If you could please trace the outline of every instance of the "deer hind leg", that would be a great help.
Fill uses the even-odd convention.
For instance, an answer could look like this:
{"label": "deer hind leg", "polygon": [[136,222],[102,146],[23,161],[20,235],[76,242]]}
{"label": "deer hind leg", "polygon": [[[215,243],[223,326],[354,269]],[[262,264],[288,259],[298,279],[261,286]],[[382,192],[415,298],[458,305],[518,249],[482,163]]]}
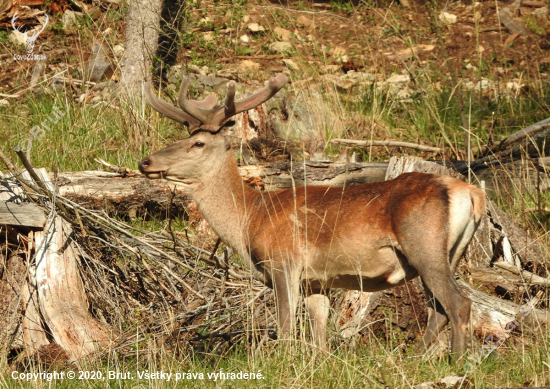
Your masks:
{"label": "deer hind leg", "polygon": [[[471,304],[470,300],[463,296],[450,268],[448,251],[439,249],[437,247],[446,248],[445,237],[438,233],[424,230],[422,236],[417,236],[418,240],[411,240],[402,244],[404,254],[408,259],[410,264],[416,269],[422,280],[433,296],[441,305],[450,321],[452,338],[451,343],[452,354],[461,355],[465,350],[467,325],[469,320]],[[437,304],[429,324],[432,333],[436,330],[441,320],[441,313],[437,313]],[[431,340],[433,335],[427,334],[426,340]]]}
{"label": "deer hind leg", "polygon": [[273,287],[276,298],[276,304],[279,327],[281,338],[295,338],[296,324],[296,311],[300,293],[300,272],[293,268],[292,270],[282,271],[275,270],[275,274],[273,276]]}
{"label": "deer hind leg", "polygon": [[[471,302],[463,296],[448,266],[441,271],[431,268],[426,272],[419,271],[423,281],[436,299],[442,306],[451,324],[451,351],[455,356],[459,356],[464,353],[466,345],[466,332],[470,314]],[[436,330],[441,320],[441,313],[437,313],[437,310],[433,310],[429,331],[432,327]],[[430,340],[430,335],[427,334],[427,340]]]}
{"label": "deer hind leg", "polygon": [[327,345],[326,340],[327,325],[330,306],[330,302],[328,297],[326,294],[319,291],[314,291],[309,293],[305,300],[307,311],[308,309],[309,319],[312,336],[314,342],[321,350],[325,350]]}
{"label": "deer hind leg", "polygon": [[427,304],[428,318],[426,331],[416,351],[420,354],[425,353],[428,348],[434,341],[444,327],[448,322],[448,318],[444,311],[443,307],[441,305],[435,298],[429,288],[424,284],[425,295]]}

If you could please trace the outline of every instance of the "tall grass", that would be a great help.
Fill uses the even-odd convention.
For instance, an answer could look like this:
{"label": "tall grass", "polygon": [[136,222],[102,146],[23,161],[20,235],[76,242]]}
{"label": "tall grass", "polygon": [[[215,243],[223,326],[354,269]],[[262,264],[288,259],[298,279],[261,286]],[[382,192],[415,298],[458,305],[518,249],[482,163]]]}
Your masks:
{"label": "tall grass", "polygon": [[[550,384],[549,348],[548,335],[541,330],[538,344],[528,346],[524,343],[508,344],[474,366],[472,371],[468,373],[462,369],[462,361],[451,365],[446,357],[434,358],[417,357],[407,349],[389,347],[390,343],[371,343],[370,347],[348,347],[343,345],[329,352],[321,352],[310,344],[303,341],[272,341],[253,351],[244,344],[238,344],[220,355],[207,354],[191,350],[181,353],[167,350],[161,345],[150,345],[142,351],[137,348],[134,356],[121,358],[115,352],[97,361],[82,361],[79,366],[73,366],[76,375],[75,379],[58,379],[50,383],[45,379],[40,379],[35,382],[12,378],[12,372],[0,374],[0,385],[7,388],[37,388],[51,385],[62,388],[83,387],[97,388],[112,387],[143,387],[162,388],[183,387],[206,388],[214,387],[245,388],[357,388],[361,387],[378,388],[409,388],[424,382],[434,382],[441,378],[454,375],[467,376],[467,382],[460,387],[480,388],[509,387],[522,387],[527,384],[535,388]],[[65,376],[70,369],[66,366],[54,365],[47,370],[38,367],[16,370],[23,373],[64,372]],[[142,374],[146,371],[150,373],[162,372],[171,375],[169,382],[166,376],[162,378],[147,378]],[[255,373],[255,379],[231,378],[230,373]],[[92,371],[98,379],[78,379],[81,371],[89,376]],[[212,374],[226,373],[225,379]],[[180,373],[178,382],[175,376]],[[257,378],[259,372],[262,378]]]}

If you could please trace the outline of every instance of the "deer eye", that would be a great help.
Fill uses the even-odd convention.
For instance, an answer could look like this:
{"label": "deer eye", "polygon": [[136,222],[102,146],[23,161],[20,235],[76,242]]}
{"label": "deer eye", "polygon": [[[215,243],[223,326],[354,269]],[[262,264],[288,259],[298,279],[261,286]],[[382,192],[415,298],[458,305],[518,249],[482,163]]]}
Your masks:
{"label": "deer eye", "polygon": [[198,142],[194,143],[192,147],[195,147],[200,148],[204,147],[204,143],[202,142]]}

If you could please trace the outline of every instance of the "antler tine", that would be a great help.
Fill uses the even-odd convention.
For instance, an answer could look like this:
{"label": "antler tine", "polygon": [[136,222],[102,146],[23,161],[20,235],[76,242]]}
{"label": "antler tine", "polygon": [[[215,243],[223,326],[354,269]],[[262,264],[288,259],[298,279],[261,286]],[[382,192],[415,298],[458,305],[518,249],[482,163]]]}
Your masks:
{"label": "antler tine", "polygon": [[182,79],[182,81],[178,98],[178,101],[182,110],[193,117],[200,122],[204,124],[209,122],[208,118],[213,110],[211,109],[202,108],[196,104],[202,102],[191,101],[187,99],[187,91],[189,83],[189,77],[185,76]]}
{"label": "antler tine", "polygon": [[225,117],[226,119],[233,116],[237,113],[234,99],[236,90],[236,87],[234,82],[229,82],[227,85],[227,92],[225,101],[224,105],[224,109]]}
{"label": "antler tine", "polygon": [[217,131],[221,125],[231,117],[244,111],[254,108],[268,100],[272,97],[287,83],[288,78],[281,74],[276,77],[270,79],[267,86],[255,94],[237,102],[234,101],[235,89],[235,84],[232,82],[228,83],[227,89],[228,89],[224,107],[213,112],[211,120],[200,128],[206,129],[207,126]]}
{"label": "antler tine", "polygon": [[[191,134],[195,131],[201,126],[201,122],[197,119],[187,113],[176,107],[167,103],[163,100],[159,99],[155,97],[152,91],[151,83],[147,82],[144,86],[145,97],[149,105],[155,109],[155,110],[173,120],[180,123],[187,124],[189,128],[189,133]],[[180,94],[181,96],[181,89]]]}
{"label": "antler tine", "polygon": [[237,102],[236,103],[236,110],[235,114],[254,108],[268,100],[276,94],[287,83],[288,79],[285,75],[279,74],[279,75],[270,79],[267,86],[255,94]]}

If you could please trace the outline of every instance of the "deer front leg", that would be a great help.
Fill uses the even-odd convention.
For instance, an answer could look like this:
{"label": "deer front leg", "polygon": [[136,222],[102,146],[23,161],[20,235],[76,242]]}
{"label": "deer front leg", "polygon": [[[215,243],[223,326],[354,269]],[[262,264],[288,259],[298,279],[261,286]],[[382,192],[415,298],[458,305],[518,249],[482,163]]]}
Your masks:
{"label": "deer front leg", "polygon": [[308,312],[312,336],[314,343],[322,350],[326,350],[327,346],[326,337],[328,317],[329,316],[330,302],[327,295],[319,292],[313,292],[306,297],[305,301]]}
{"label": "deer front leg", "polygon": [[296,310],[298,302],[300,290],[300,285],[299,280],[300,276],[300,272],[295,269],[285,271],[278,271],[276,270],[273,276],[273,288],[275,293],[277,314],[281,338],[288,338],[295,339],[296,323]]}

